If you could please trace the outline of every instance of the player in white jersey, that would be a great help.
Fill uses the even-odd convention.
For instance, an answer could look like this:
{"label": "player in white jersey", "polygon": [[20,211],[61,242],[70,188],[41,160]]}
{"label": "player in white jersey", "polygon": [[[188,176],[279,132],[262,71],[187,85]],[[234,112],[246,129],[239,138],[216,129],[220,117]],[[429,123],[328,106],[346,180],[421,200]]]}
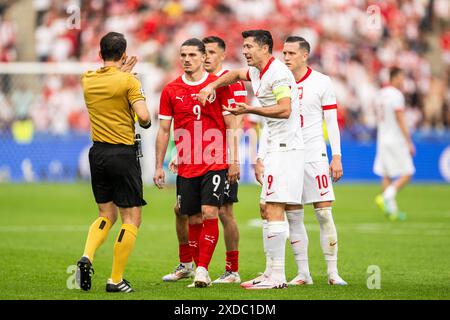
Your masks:
{"label": "player in white jersey", "polygon": [[376,196],[376,202],[385,213],[391,221],[406,219],[406,215],[398,210],[396,199],[397,192],[407,184],[410,180],[415,171],[412,157],[415,153],[415,148],[407,128],[404,117],[405,100],[401,90],[403,86],[404,75],[401,69],[395,67],[390,70],[390,85],[380,90],[379,99],[380,103],[377,110],[378,117],[377,150],[374,165],[374,173],[382,177],[382,184],[383,194]]}
{"label": "player in white jersey", "polygon": [[252,88],[262,107],[253,107],[243,103],[236,103],[237,109],[223,108],[236,115],[247,113],[252,113],[264,117],[265,126],[267,130],[267,146],[264,161],[265,170],[261,196],[266,202],[263,218],[267,220],[267,228],[262,229],[268,232],[263,233],[266,256],[270,258],[271,264],[271,273],[241,284],[245,289],[262,289],[283,288],[287,286],[284,267],[285,263],[285,246],[288,229],[284,217],[285,208],[287,204],[301,204],[303,184],[303,160],[304,152],[303,139],[299,120],[300,116],[298,92],[293,75],[283,63],[272,56],[273,41],[270,32],[263,30],[249,30],[242,33],[244,39],[243,52],[250,68],[231,71],[207,86],[200,93],[199,98],[201,102],[212,96],[216,88],[241,80],[251,81]]}
{"label": "player in white jersey", "polygon": [[[283,54],[285,63],[294,75],[299,93],[302,132],[305,146],[305,165],[302,204],[313,204],[316,217],[320,225],[320,242],[327,266],[328,280],[329,285],[346,285],[347,283],[339,276],[337,266],[337,234],[332,215],[332,203],[335,199],[332,185],[332,181],[337,182],[343,175],[341,159],[340,136],[337,118],[337,106],[336,97],[329,77],[308,67],[308,59],[310,51],[310,45],[304,38],[296,36],[289,36],[284,43]],[[289,224],[290,242],[297,262],[298,274],[289,284],[293,285],[312,284],[308,262],[308,238],[304,223],[304,212],[303,205],[290,205],[285,208]],[[328,160],[326,145],[323,133],[323,123],[325,121],[332,152],[332,159],[330,164]]]}

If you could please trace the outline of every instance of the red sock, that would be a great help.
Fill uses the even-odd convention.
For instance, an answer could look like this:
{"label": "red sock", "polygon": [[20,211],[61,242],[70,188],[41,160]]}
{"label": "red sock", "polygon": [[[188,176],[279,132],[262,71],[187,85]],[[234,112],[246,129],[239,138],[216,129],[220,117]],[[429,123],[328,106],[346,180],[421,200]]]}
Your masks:
{"label": "red sock", "polygon": [[189,236],[188,234],[189,242],[189,246],[191,250],[191,254],[194,261],[197,266],[198,266],[199,260],[198,262],[199,256],[199,246],[200,248],[199,242],[200,236],[203,228],[203,224],[189,224]]}
{"label": "red sock", "polygon": [[199,262],[198,266],[204,267],[207,270],[215,249],[218,239],[219,234],[219,230],[218,219],[208,219],[204,220],[203,227],[199,242],[200,243],[199,258]]}
{"label": "red sock", "polygon": [[227,251],[226,254],[226,271],[233,272],[238,272],[238,261],[239,251]]}
{"label": "red sock", "polygon": [[188,244],[179,244],[179,258],[180,263],[191,263],[192,261],[192,256],[191,249],[188,242]]}

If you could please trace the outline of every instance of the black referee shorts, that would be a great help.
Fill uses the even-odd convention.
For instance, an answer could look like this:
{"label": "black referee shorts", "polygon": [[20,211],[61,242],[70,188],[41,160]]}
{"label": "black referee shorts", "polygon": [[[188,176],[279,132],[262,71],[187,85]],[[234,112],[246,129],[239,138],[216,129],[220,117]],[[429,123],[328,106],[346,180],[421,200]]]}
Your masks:
{"label": "black referee shorts", "polygon": [[185,178],[177,175],[177,204],[180,209],[180,214],[191,216],[200,213],[202,205],[207,205],[221,207],[223,203],[225,182],[227,170],[220,170],[216,171],[209,171],[201,176],[190,178]]}
{"label": "black referee shorts", "polygon": [[125,145],[118,145],[96,142],[95,141],[89,152],[89,159],[91,174],[91,183],[94,196],[97,203],[106,203],[111,201],[119,207],[123,208],[144,206],[146,202],[143,198],[143,187],[140,164],[136,156],[136,151],[135,146]]}

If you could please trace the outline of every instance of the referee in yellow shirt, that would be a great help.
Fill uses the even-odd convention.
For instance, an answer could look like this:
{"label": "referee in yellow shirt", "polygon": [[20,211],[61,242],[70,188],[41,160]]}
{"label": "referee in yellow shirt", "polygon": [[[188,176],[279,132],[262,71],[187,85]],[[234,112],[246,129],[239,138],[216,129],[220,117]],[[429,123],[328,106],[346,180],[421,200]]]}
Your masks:
{"label": "referee in yellow shirt", "polygon": [[77,264],[77,280],[81,288],[86,291],[90,290],[91,282],[92,264],[95,252],[106,238],[111,227],[116,222],[119,210],[122,220],[122,224],[114,246],[114,254],[111,277],[106,283],[106,292],[134,292],[129,282],[122,278],[128,258],[134,246],[138,230],[141,223],[141,207],[147,204],[143,198],[143,187],[140,164],[137,155],[137,149],[135,145],[135,114],[137,116],[140,126],[144,128],[150,128],[151,122],[140,81],[132,73],[121,71],[126,69],[127,59],[126,53],[127,41],[121,33],[110,32],[103,37],[100,42],[100,54],[105,66],[96,71],[89,71],[82,75],[82,83],[85,102],[89,113],[93,145],[90,150],[89,155],[92,189],[99,211],[99,217],[94,221],[89,230],[83,255]]}

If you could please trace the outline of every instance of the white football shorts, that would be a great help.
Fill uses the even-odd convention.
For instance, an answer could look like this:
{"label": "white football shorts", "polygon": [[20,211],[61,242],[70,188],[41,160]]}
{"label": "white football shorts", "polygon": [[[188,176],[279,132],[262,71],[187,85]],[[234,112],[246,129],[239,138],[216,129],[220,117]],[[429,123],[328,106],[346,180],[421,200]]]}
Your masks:
{"label": "white football shorts", "polygon": [[302,198],[302,204],[309,204],[319,202],[334,201],[335,197],[331,179],[329,173],[329,164],[327,160],[325,161],[309,162],[305,163],[304,176],[304,182]]}
{"label": "white football shorts", "polygon": [[304,150],[288,150],[290,151],[276,152],[271,152],[267,153],[264,159],[264,173],[262,190],[260,198],[261,203],[270,202],[292,204],[301,204],[303,188],[304,162]]}
{"label": "white football shorts", "polygon": [[415,173],[415,169],[412,158],[409,152],[407,144],[393,144],[391,145],[382,145],[378,147],[375,159],[374,164],[373,170],[375,174],[381,177],[388,177],[393,178],[403,176],[412,175]]}

